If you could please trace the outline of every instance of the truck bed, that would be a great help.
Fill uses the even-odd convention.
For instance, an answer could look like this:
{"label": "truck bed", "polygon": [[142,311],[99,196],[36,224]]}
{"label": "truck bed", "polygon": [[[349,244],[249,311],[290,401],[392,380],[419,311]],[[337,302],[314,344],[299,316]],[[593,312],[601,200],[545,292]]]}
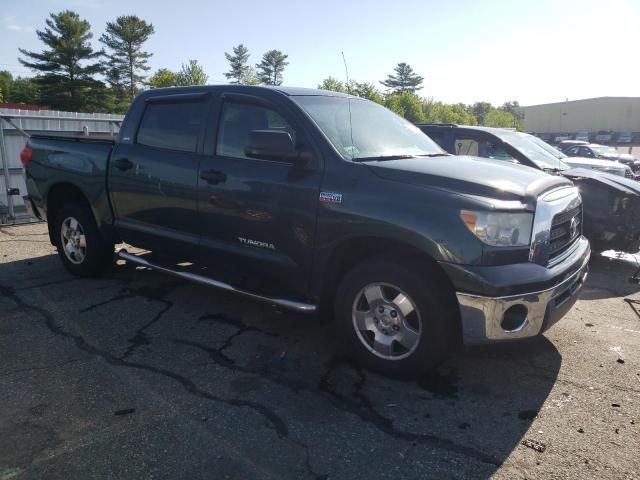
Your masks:
{"label": "truck bed", "polygon": [[30,199],[40,216],[49,221],[47,210],[50,201],[58,201],[56,189],[63,185],[71,185],[87,199],[93,211],[98,227],[102,230],[110,230],[113,223],[113,216],[107,190],[107,174],[110,155],[115,142],[109,139],[81,136],[33,135],[29,138],[28,145],[32,150],[32,158],[27,167],[30,179],[29,192]]}

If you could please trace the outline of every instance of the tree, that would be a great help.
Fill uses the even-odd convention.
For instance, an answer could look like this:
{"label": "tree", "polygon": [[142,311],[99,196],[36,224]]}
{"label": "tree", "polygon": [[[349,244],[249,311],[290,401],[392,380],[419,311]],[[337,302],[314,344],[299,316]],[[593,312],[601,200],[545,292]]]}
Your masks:
{"label": "tree", "polygon": [[493,107],[489,102],[475,102],[471,108],[474,115],[477,120],[478,125],[485,125],[485,118],[487,114]]}
{"label": "tree", "polygon": [[126,87],[128,97],[131,101],[138,92],[138,86],[146,79],[142,73],[150,69],[147,63],[152,54],[142,50],[142,46],[154,32],[154,26],[134,15],[119,16],[114,22],[107,22],[105,33],[100,37],[100,41],[110,49],[109,58],[109,66],[107,78],[111,85],[120,88],[123,83]]}
{"label": "tree", "polygon": [[283,79],[283,74],[284,70],[289,63],[285,60],[289,57],[278,50],[270,50],[264,54],[261,62],[256,65],[258,76],[261,82],[267,85],[273,85],[277,86],[282,85]]}
{"label": "tree", "polygon": [[329,76],[320,83],[317,88],[342,93],[346,93],[373,101],[380,104],[384,104],[384,97],[376,88],[372,83],[362,82],[362,83],[351,80],[349,82],[348,87],[341,81],[333,77]]}
{"label": "tree", "polygon": [[506,127],[513,128],[517,127],[517,121],[515,117],[509,112],[500,108],[493,108],[488,111],[484,120],[484,125],[490,127]]}
{"label": "tree", "polygon": [[178,85],[182,86],[201,85],[205,85],[208,80],[208,76],[197,61],[198,60],[190,59],[187,64],[182,64],[181,69],[177,77]]}
{"label": "tree", "polygon": [[52,15],[46,21],[46,29],[36,31],[37,36],[48,48],[39,53],[18,49],[25,58],[18,58],[22,65],[32,69],[39,74],[38,83],[41,89],[42,100],[44,104],[56,109],[78,111],[100,108],[96,103],[104,89],[104,84],[93,77],[104,70],[101,63],[94,61],[103,55],[103,51],[94,51],[90,43],[92,36],[89,22],[81,19],[77,13],[66,10]]}
{"label": "tree", "polygon": [[30,78],[16,77],[11,84],[10,90],[5,98],[5,101],[15,103],[32,104],[36,104],[40,103],[40,91],[38,83],[38,79]]}
{"label": "tree", "polygon": [[246,85],[258,85],[260,84],[260,80],[258,77],[256,70],[253,66],[248,66],[248,68],[246,72],[242,78],[241,79],[241,84]]}
{"label": "tree", "polygon": [[386,80],[379,82],[384,86],[391,89],[392,93],[404,92],[408,91],[414,93],[423,87],[421,85],[424,79],[424,78],[416,74],[413,70],[411,66],[403,62],[397,65],[394,70],[396,75],[389,74]]}
{"label": "tree", "polygon": [[131,101],[126,84],[126,79],[124,79],[122,70],[112,63],[110,62],[105,72],[105,77],[109,85],[109,109],[115,113],[120,113],[123,109],[125,112],[131,102]]}
{"label": "tree", "polygon": [[423,101],[423,109],[425,116],[425,121],[429,123],[450,123],[464,125],[476,125],[477,121],[466,105],[460,103],[456,104],[444,104],[441,102],[434,102],[433,99],[427,99]]}
{"label": "tree", "polygon": [[518,101],[509,101],[505,102],[501,108],[506,111],[513,115],[516,120],[518,129],[522,130],[524,121],[524,111],[520,105]]}
{"label": "tree", "polygon": [[346,94],[347,90],[344,83],[338,80],[333,77],[329,76],[320,83],[317,88],[324,90],[337,92]]}
{"label": "tree", "polygon": [[230,80],[232,84],[245,84],[245,81],[248,79],[251,72],[251,68],[248,64],[248,60],[250,56],[247,48],[242,43],[237,46],[232,48],[233,54],[225,52],[225,56],[230,65],[230,70],[224,74],[226,78]]}
{"label": "tree", "polygon": [[409,91],[390,94],[386,96],[384,105],[396,113],[402,116],[411,122],[416,123],[420,123],[425,121],[425,116],[422,107],[420,97],[414,93]]}
{"label": "tree", "polygon": [[384,98],[382,94],[377,89],[374,84],[365,82],[361,83],[352,80],[349,85],[349,92],[353,95],[367,99],[375,102],[380,104],[384,104]]}
{"label": "tree", "polygon": [[8,101],[7,98],[8,98],[10,89],[13,82],[13,78],[12,74],[8,71],[0,71],[0,101]]}
{"label": "tree", "polygon": [[170,70],[165,68],[161,68],[154,73],[148,80],[148,85],[152,88],[159,88],[170,87],[179,85],[179,74]]}

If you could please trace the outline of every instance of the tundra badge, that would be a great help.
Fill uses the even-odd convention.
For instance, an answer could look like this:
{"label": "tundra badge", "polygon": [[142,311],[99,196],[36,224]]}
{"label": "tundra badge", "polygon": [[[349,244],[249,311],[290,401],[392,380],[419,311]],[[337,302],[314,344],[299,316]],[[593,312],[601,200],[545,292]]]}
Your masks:
{"label": "tundra badge", "polygon": [[276,250],[274,244],[266,242],[244,238],[245,237],[238,237],[238,241],[243,245],[256,247],[260,248],[264,248],[272,250]]}

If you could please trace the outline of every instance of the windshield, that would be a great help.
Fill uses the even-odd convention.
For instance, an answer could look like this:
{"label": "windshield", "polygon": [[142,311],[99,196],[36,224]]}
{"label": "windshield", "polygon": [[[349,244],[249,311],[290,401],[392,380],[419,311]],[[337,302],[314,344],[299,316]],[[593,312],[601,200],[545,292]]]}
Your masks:
{"label": "windshield", "polygon": [[387,109],[371,101],[354,98],[349,102],[347,97],[313,96],[293,96],[292,99],[298,103],[324,133],[337,150],[347,158],[357,160],[430,155],[448,155],[438,145],[414,125]]}
{"label": "windshield", "polygon": [[555,157],[562,160],[563,159],[568,158],[568,156],[558,149],[552,146],[541,139],[532,135],[526,134],[521,134],[530,140],[541,148],[549,153]]}
{"label": "windshield", "polygon": [[502,140],[513,147],[534,163],[541,169],[565,170],[571,168],[560,160],[567,157],[540,139],[531,135],[518,132],[513,132],[505,131],[495,134]]}

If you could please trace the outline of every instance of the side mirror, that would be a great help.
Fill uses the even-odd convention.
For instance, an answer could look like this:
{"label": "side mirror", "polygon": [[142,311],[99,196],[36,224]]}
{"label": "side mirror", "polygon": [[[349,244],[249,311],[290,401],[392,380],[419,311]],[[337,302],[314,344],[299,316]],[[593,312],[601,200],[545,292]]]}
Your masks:
{"label": "side mirror", "polygon": [[279,130],[254,130],[249,133],[248,145],[245,151],[246,157],[261,159],[288,162],[297,165],[305,164],[307,159],[296,151],[291,135],[288,132]]}

